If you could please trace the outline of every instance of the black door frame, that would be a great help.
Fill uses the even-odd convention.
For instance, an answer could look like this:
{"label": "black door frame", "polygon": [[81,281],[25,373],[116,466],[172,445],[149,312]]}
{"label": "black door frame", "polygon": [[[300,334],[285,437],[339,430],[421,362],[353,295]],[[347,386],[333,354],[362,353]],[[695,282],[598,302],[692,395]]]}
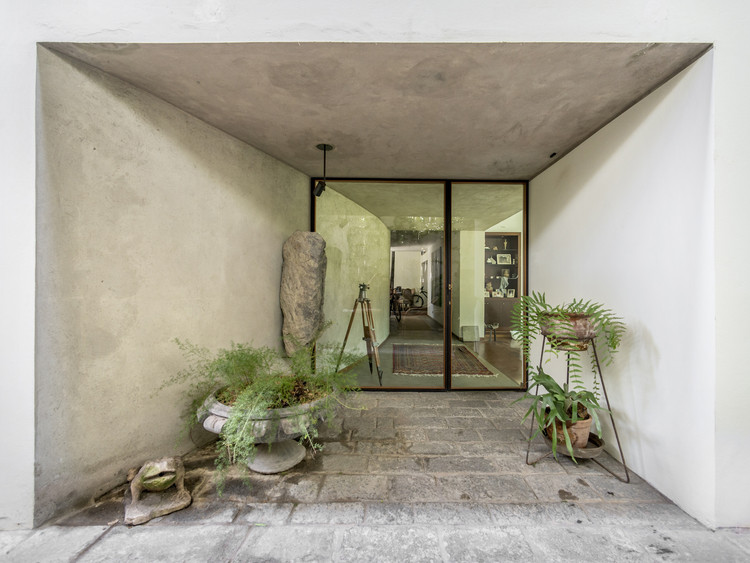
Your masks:
{"label": "black door frame", "polygon": [[[443,388],[379,388],[384,391],[455,391],[497,390],[492,388],[468,388],[464,387],[453,389],[451,386],[450,353],[452,337],[452,251],[452,184],[523,184],[523,272],[524,276],[523,294],[528,295],[528,230],[529,180],[423,179],[365,178],[343,177],[326,177],[325,182],[332,182],[433,183],[437,184],[442,183],[444,187],[444,222],[443,245],[444,250],[443,263],[443,342],[444,363]],[[323,177],[310,177],[310,231],[316,232],[316,198],[312,192],[316,184]],[[525,359],[522,363],[522,383],[518,390],[525,390],[528,386]]]}

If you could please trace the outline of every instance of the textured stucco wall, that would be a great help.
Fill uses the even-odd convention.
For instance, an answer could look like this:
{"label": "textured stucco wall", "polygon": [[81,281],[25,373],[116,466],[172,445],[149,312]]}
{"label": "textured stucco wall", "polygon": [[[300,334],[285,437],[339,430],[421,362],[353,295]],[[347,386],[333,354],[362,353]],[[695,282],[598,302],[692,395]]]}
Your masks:
{"label": "textured stucco wall", "polygon": [[[339,344],[343,343],[360,283],[368,283],[370,287],[367,294],[371,301],[376,335],[381,343],[389,336],[390,231],[381,220],[358,205],[329,187],[316,202],[316,231],[326,239],[326,253],[328,260],[325,290],[324,317],[332,323],[323,336],[321,341]],[[363,339],[361,313],[358,307],[346,348],[347,352],[367,353]]]}
{"label": "textured stucco wall", "polygon": [[37,523],[124,480],[127,469],[149,458],[184,452],[190,443],[175,444],[185,402],[174,388],[153,397],[151,392],[184,364],[171,338],[186,338],[215,350],[233,340],[280,346],[279,286],[282,242],[296,229],[307,229],[309,216],[308,177],[143,92],[83,65],[39,49],[37,280],[36,350],[36,496],[35,519]]}
{"label": "textured stucco wall", "polygon": [[[604,369],[604,377],[627,463],[641,476],[692,515],[711,524],[715,499],[714,432],[714,305],[710,298],[715,292],[713,232],[712,55],[708,54],[576,149],[530,183],[529,289],[544,292],[552,304],[579,298],[601,301],[623,317],[629,330],[613,365]],[[618,455],[613,434],[605,418],[605,440],[611,453]],[[564,378],[564,366],[558,365],[557,376]]]}

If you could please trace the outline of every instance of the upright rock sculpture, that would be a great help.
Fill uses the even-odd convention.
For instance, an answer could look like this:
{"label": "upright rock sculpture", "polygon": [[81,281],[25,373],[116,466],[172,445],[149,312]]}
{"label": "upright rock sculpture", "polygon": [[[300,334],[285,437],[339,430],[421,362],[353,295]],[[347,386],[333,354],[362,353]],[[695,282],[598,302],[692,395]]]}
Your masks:
{"label": "upright rock sculpture", "polygon": [[283,315],[282,335],[286,352],[291,355],[298,347],[308,345],[322,325],[323,319],[324,284],[327,262],[325,251],[326,242],[319,233],[295,231],[283,245],[283,261],[280,294],[280,303]]}

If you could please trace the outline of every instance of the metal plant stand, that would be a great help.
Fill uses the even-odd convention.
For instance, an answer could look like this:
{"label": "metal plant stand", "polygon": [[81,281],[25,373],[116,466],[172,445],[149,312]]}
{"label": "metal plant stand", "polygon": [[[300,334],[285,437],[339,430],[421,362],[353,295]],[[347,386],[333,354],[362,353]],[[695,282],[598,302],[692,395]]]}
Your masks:
{"label": "metal plant stand", "polygon": [[[618,475],[593,457],[587,457],[585,453],[586,449],[576,450],[581,453],[580,457],[590,459],[609,473],[622,482],[629,483],[630,479],[629,471],[624,456],[609,400],[604,382],[595,342],[593,338],[578,339],[566,338],[566,340],[587,344],[592,346],[597,370],[603,393],[617,443],[620,456],[625,472],[625,478]],[[526,465],[534,465],[543,459],[549,456],[553,452],[549,451],[532,462],[529,461],[530,449],[536,415],[533,411],[531,421],[527,444],[526,461]],[[570,352],[566,353],[566,383],[569,384],[570,380]],[[544,347],[547,342],[547,337],[543,334],[541,356],[539,365],[542,365],[544,354]],[[538,386],[535,391],[536,396],[539,391]]]}

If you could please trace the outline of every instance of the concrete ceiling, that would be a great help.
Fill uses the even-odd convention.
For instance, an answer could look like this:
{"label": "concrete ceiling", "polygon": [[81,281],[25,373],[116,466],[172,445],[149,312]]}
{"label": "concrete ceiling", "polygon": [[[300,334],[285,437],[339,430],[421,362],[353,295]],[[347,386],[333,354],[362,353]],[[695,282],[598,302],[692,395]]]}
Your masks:
{"label": "concrete ceiling", "polygon": [[561,43],[431,44],[306,43],[162,44],[90,44],[52,43],[44,45],[83,61],[146,90],[218,128],[312,176],[322,175],[322,154],[314,145],[325,141],[337,147],[328,154],[328,177],[529,180],[708,50],[708,44]]}

